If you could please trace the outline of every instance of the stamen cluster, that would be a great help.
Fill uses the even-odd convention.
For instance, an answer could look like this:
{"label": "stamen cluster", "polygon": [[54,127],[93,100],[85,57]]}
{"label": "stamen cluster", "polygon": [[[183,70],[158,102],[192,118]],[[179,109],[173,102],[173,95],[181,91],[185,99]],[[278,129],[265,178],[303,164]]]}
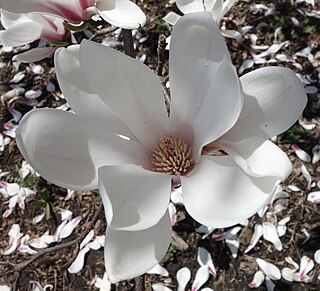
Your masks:
{"label": "stamen cluster", "polygon": [[172,138],[164,136],[160,139],[160,143],[153,152],[151,157],[151,161],[156,167],[151,170],[171,175],[186,175],[190,171],[192,163],[192,150],[190,146],[181,139]]}

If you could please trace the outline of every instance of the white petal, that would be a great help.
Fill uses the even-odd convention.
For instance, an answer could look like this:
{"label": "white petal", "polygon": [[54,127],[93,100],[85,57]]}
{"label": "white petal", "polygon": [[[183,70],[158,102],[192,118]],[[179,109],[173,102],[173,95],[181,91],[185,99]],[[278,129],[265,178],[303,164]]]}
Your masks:
{"label": "white petal", "polygon": [[146,229],[158,223],[165,213],[167,209],[170,197],[171,183],[171,179],[169,175],[149,171],[139,167],[130,165],[124,166],[113,166],[101,167],[99,170],[99,190],[104,205],[106,218],[110,228],[121,230],[128,230],[133,231]]}
{"label": "white petal", "polygon": [[171,25],[175,25],[175,24],[181,17],[181,16],[174,12],[171,11],[162,19],[166,22]]}
{"label": "white petal", "polygon": [[226,243],[231,253],[233,258],[236,258],[238,253],[239,245],[240,244],[239,241],[232,239],[226,239]]}
{"label": "white petal", "polygon": [[67,237],[70,236],[73,231],[78,225],[81,222],[82,218],[81,216],[77,216],[65,225],[61,231],[59,237],[62,239]]}
{"label": "white petal", "polygon": [[274,67],[265,67],[243,75],[240,79],[243,89],[245,93],[243,109],[237,123],[227,134],[230,141],[238,141],[252,136],[261,137],[267,139],[285,131],[299,118],[307,102],[307,97],[300,81],[292,71],[286,68]]}
{"label": "white petal", "polygon": [[[221,33],[224,37],[235,39],[237,40],[241,39],[242,36],[241,35],[238,31],[234,30],[229,30],[223,29],[222,28]],[[240,72],[239,73],[240,75]]]}
{"label": "white petal", "polygon": [[311,162],[311,158],[309,154],[300,148],[298,145],[294,144],[291,146],[292,148],[295,152],[299,159],[305,162]]}
{"label": "white petal", "polygon": [[265,280],[266,285],[267,289],[267,291],[274,291],[275,287],[275,285],[269,277],[266,277]]}
{"label": "white petal", "polygon": [[146,273],[151,274],[155,274],[160,275],[166,277],[170,276],[169,275],[168,271],[163,267],[160,265],[158,264],[156,265]]}
{"label": "white petal", "polygon": [[216,277],[217,273],[215,267],[214,267],[211,255],[205,248],[199,247],[198,249],[197,260],[201,267],[202,266],[207,266],[209,269],[210,274],[214,277]]}
{"label": "white petal", "polygon": [[109,107],[130,129],[137,138],[146,146],[153,150],[162,136],[167,134],[168,121],[163,94],[160,82],[156,75],[146,66],[139,61],[129,57],[117,51],[97,43],[87,41],[83,41],[80,46],[80,62],[82,70],[91,86],[100,97]]}
{"label": "white petal", "polygon": [[186,14],[194,12],[203,12],[204,10],[203,0],[189,0],[188,1],[184,0],[175,0],[176,4],[180,11],[184,14]]}
{"label": "white petal", "polygon": [[115,283],[124,280],[130,279],[143,274],[159,263],[164,256],[167,250],[171,240],[171,228],[168,214],[166,214],[159,222],[158,224],[148,229],[140,231],[120,231],[107,228],[105,246],[105,261],[106,269],[110,282]]}
{"label": "white petal", "polygon": [[84,265],[84,262],[85,254],[91,249],[87,246],[80,250],[76,258],[69,268],[68,267],[68,272],[71,273],[77,273],[81,271]]}
{"label": "white petal", "polygon": [[20,23],[0,32],[0,43],[4,46],[16,47],[19,46],[30,43],[31,42],[40,38],[42,28],[40,27],[42,26],[37,23],[32,22],[29,22],[25,23]]}
{"label": "white petal", "polygon": [[172,290],[164,285],[165,284],[159,283],[155,283],[157,284],[152,284],[152,290],[155,291],[172,291]]}
{"label": "white petal", "polygon": [[191,274],[190,270],[186,267],[183,267],[177,271],[176,277],[178,284],[178,286],[177,291],[185,291],[185,289],[187,285],[191,278]]}
{"label": "white petal", "polygon": [[[193,150],[200,153],[203,146],[210,143],[218,138],[230,129],[235,123],[239,117],[243,102],[242,98],[242,94],[237,74],[233,65],[226,61],[219,66],[215,76],[212,76],[213,80],[210,80],[210,85],[205,86],[207,90],[202,101],[198,102],[196,106],[200,106],[199,110],[192,124],[193,126],[194,141]],[[201,88],[193,98],[199,98],[204,93]]]}
{"label": "white petal", "polygon": [[240,66],[238,70],[238,73],[241,75],[246,69],[250,69],[254,64],[253,60],[251,59],[245,59]]}
{"label": "white petal", "polygon": [[205,225],[209,225],[215,227],[224,227],[231,226],[249,217],[255,213],[270,200],[275,190],[278,183],[277,179],[270,177],[258,178],[247,175],[228,156],[218,156],[212,157],[206,156],[202,156],[199,163],[189,176],[185,176],[181,177],[185,205],[188,212],[194,219]]}
{"label": "white petal", "polygon": [[289,268],[286,267],[282,269],[281,272],[283,278],[288,281],[291,282],[299,280],[299,276],[297,272],[296,271],[296,270]]}
{"label": "white petal", "polygon": [[117,0],[109,1],[111,0],[103,1],[99,0],[96,5],[100,11],[100,15],[103,19],[111,24],[122,28],[129,29],[136,29],[141,27],[145,25],[146,20],[146,16],[138,6],[131,1],[127,0]]}
{"label": "white petal", "polygon": [[270,176],[277,177],[283,182],[292,172],[292,165],[286,154],[276,145],[270,141],[262,138],[248,138],[237,143],[233,143],[226,140],[218,141],[224,151],[226,151],[243,170],[250,175],[258,177]]}
{"label": "white petal", "polygon": [[281,273],[279,269],[274,265],[261,259],[257,258],[256,261],[259,266],[263,272],[264,272],[266,276],[273,280],[280,280],[281,276]]}
{"label": "white petal", "polygon": [[80,249],[82,249],[84,247],[91,241],[94,236],[94,232],[95,231],[91,230],[90,231],[87,235],[83,240],[80,245]]}
{"label": "white petal", "polygon": [[307,183],[307,189],[310,190],[311,188],[312,178],[308,170],[304,164],[302,164],[301,167],[301,172],[305,179],[306,179]]}
{"label": "white petal", "polygon": [[97,188],[97,168],[104,165],[128,163],[136,163],[141,164],[146,157],[140,145],[132,141],[128,141],[104,131],[103,128],[98,128],[75,114],[55,109],[37,109],[27,113],[20,122],[17,132],[17,143],[20,150],[27,162],[42,176],[53,183],[63,187],[75,190],[85,190]]}
{"label": "white petal", "polygon": [[14,61],[24,62],[26,63],[35,62],[43,59],[50,56],[52,54],[59,48],[57,47],[46,47],[42,48],[34,48],[22,53],[16,55],[11,59]]}
{"label": "white petal", "polygon": [[194,281],[192,285],[192,291],[196,291],[200,289],[203,284],[206,283],[209,278],[209,270],[208,266],[201,266],[197,271]]}
{"label": "white petal", "polygon": [[251,288],[256,288],[260,287],[264,280],[265,280],[265,276],[263,272],[261,271],[257,271],[255,274],[253,279],[251,283],[248,284],[248,287]]}
{"label": "white petal", "polygon": [[263,238],[268,241],[272,243],[278,251],[281,251],[283,247],[282,248],[282,243],[279,237],[276,227],[271,223],[267,222],[263,222],[262,224],[263,228]]}
{"label": "white petal", "polygon": [[318,265],[319,264],[320,264],[320,249],[316,251],[314,255],[314,259]]}
{"label": "white petal", "polygon": [[55,54],[55,65],[58,81],[62,91],[68,103],[74,112],[89,121],[95,124],[99,127],[103,124],[104,128],[112,133],[119,134],[129,137],[131,139],[136,139],[132,133],[128,128],[110,109],[92,89],[81,69],[79,58],[79,45],[72,45],[65,49],[63,48],[59,49]]}
{"label": "white petal", "polygon": [[[170,80],[170,89],[172,97],[170,119],[172,120],[172,124],[177,126],[176,133],[181,135],[184,130],[189,131],[192,127],[193,121],[197,115],[205,98],[208,94],[209,90],[215,88],[217,84],[215,81],[220,64],[226,61],[230,62],[230,56],[223,38],[220,33],[220,31],[213,20],[210,13],[205,12],[201,13],[195,13],[189,14],[180,19],[174,27],[170,44],[169,64],[170,68],[169,76]],[[217,100],[220,96],[213,95]],[[215,93],[211,91],[211,95]]]}
{"label": "white petal", "polygon": [[287,217],[282,219],[278,222],[277,229],[277,230],[279,237],[283,237],[281,236],[285,235],[287,229],[286,224],[290,221],[290,217]]}
{"label": "white petal", "polygon": [[290,256],[286,256],[288,257],[285,257],[285,261],[289,264],[290,264],[295,268],[293,269],[297,271],[299,268],[299,264],[297,264]]}

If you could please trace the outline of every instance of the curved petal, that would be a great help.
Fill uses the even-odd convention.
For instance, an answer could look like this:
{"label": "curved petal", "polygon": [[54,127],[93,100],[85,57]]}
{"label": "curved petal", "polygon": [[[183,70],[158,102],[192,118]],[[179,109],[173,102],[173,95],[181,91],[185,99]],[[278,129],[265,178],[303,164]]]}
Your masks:
{"label": "curved petal", "polygon": [[171,188],[171,177],[167,175],[149,171],[137,166],[129,165],[121,166],[107,166],[99,169],[99,191],[104,205],[106,218],[108,225],[114,229],[131,231],[142,230],[154,226],[164,215],[168,207]]}
{"label": "curved petal", "polygon": [[108,277],[112,283],[115,283],[124,280],[130,279],[143,274],[160,262],[164,256],[169,246],[171,239],[171,229],[169,215],[166,213],[162,219],[154,226],[145,230],[139,231],[127,231],[115,230],[108,227],[106,232],[105,247],[105,264]]}
{"label": "curved petal", "polygon": [[6,29],[17,24],[22,23],[31,22],[30,18],[28,18],[25,14],[13,13],[0,9],[1,15],[1,22],[2,26]]}
{"label": "curved petal", "polygon": [[12,59],[14,61],[18,61],[27,63],[31,62],[35,62],[43,59],[50,56],[51,55],[59,48],[57,47],[45,47],[43,48],[35,48],[19,54],[15,55]]}
{"label": "curved petal", "polygon": [[111,24],[125,29],[137,29],[140,27],[144,26],[146,21],[146,17],[142,10],[134,3],[128,0],[112,0],[114,1],[106,0],[99,0],[96,5],[100,12],[100,16],[106,21]]}
{"label": "curved petal", "polygon": [[242,36],[241,35],[238,31],[234,30],[221,30],[221,34],[225,37],[226,37],[234,39],[241,39]]}
{"label": "curved petal", "polygon": [[248,138],[237,143],[233,143],[223,139],[219,144],[224,151],[228,153],[243,170],[250,175],[256,177],[271,176],[278,177],[282,182],[292,173],[292,165],[289,158],[287,156],[279,147],[270,141],[262,138]]}
{"label": "curved petal", "polygon": [[181,17],[181,16],[174,12],[171,11],[162,19],[166,22],[171,25],[175,25],[175,24]]}
{"label": "curved petal", "polygon": [[57,77],[60,87],[68,103],[74,112],[83,118],[95,124],[99,127],[103,126],[107,130],[113,133],[126,136],[134,140],[136,139],[132,133],[128,128],[110,109],[100,98],[91,87],[85,76],[81,70],[79,59],[79,45],[73,45],[66,48],[60,48],[55,54],[55,65]]}
{"label": "curved petal", "polygon": [[270,177],[257,178],[250,176],[243,172],[241,168],[237,166],[230,157],[226,156],[202,156],[198,165],[189,176],[185,176],[181,177],[183,195],[186,209],[191,216],[200,223],[206,225],[218,228],[227,227],[240,222],[254,214],[265,205],[271,198],[279,182],[278,178]]}
{"label": "curved petal", "polygon": [[223,62],[219,67],[215,76],[208,88],[208,92],[204,98],[198,113],[193,123],[194,144],[193,148],[200,154],[202,147],[218,138],[230,129],[236,123],[241,111],[243,100],[240,86],[236,71],[233,65],[228,62]]}
{"label": "curved petal", "polygon": [[203,1],[201,0],[177,0],[175,1],[178,8],[183,14],[186,14],[194,12],[201,12],[205,11],[204,8]]}
{"label": "curved petal", "polygon": [[143,164],[146,155],[142,149],[140,144],[132,141],[125,140],[91,124],[75,114],[55,109],[36,109],[26,114],[20,123],[16,133],[17,144],[23,156],[33,169],[46,179],[55,184],[69,189],[80,190],[96,189],[98,186],[97,169],[102,166],[107,165],[130,163]]}
{"label": "curved petal", "polygon": [[268,139],[283,132],[293,125],[302,113],[307,101],[307,97],[303,86],[293,71],[289,69],[280,67],[267,67],[258,69],[246,74],[240,78],[241,83],[245,94],[243,108],[240,116],[236,124],[223,138],[235,142],[253,136]]}
{"label": "curved petal", "polygon": [[71,22],[81,22],[83,14],[87,8],[94,5],[94,0],[67,0],[69,1],[61,0],[52,1],[46,0],[0,0],[0,7],[8,11],[15,13],[43,12],[63,18]]}
{"label": "curved petal", "polygon": [[99,44],[88,41],[83,41],[80,46],[80,62],[82,70],[91,86],[100,97],[109,107],[130,129],[137,138],[146,146],[152,149],[158,144],[161,137],[166,133],[168,126],[168,119],[164,99],[160,82],[155,74],[149,68],[139,61],[129,57],[115,50]]}
{"label": "curved petal", "polygon": [[[173,125],[177,124],[176,132],[190,131],[192,124],[200,109],[204,99],[207,96],[213,81],[217,76],[217,72],[221,62],[230,61],[230,56],[223,38],[210,13],[206,12],[200,13],[193,13],[186,15],[179,20],[174,27],[170,44],[169,61],[170,73],[169,71],[170,83],[170,87],[172,99],[170,117]],[[189,139],[185,141],[192,143]],[[184,136],[180,138],[186,139]]]}
{"label": "curved petal", "polygon": [[40,38],[42,30],[42,26],[37,23],[31,22],[28,22],[24,23],[19,23],[15,25],[10,27],[7,29],[0,32],[0,43],[4,46],[15,47],[23,45],[34,41]]}

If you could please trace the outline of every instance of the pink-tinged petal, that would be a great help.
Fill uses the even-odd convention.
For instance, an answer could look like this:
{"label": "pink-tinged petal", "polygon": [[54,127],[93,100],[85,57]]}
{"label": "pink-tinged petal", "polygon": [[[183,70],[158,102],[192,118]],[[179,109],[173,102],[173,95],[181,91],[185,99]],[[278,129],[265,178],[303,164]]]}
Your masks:
{"label": "pink-tinged petal", "polygon": [[175,25],[175,24],[181,17],[181,16],[174,12],[171,11],[162,19],[166,22],[171,25]]}
{"label": "pink-tinged petal", "polygon": [[145,162],[146,155],[140,144],[132,141],[125,140],[106,131],[102,127],[98,128],[93,124],[70,112],[54,109],[36,109],[26,114],[20,122],[17,132],[17,143],[20,150],[27,162],[43,177],[53,183],[66,188],[76,190],[81,190],[96,189],[98,185],[97,169],[101,166],[113,164],[134,163],[140,164]]}
{"label": "pink-tinged petal", "polygon": [[254,275],[254,277],[251,283],[248,284],[248,287],[251,288],[257,288],[261,286],[265,279],[265,276],[263,272],[261,271],[257,271]]}
{"label": "pink-tinged petal", "polygon": [[66,0],[58,0],[53,2],[48,0],[0,0],[0,7],[6,10],[16,13],[42,12],[64,18],[68,21],[77,23],[81,21],[86,8],[94,6],[94,2],[91,0],[83,2],[87,5],[84,6],[76,0],[64,1]]}
{"label": "pink-tinged petal", "polygon": [[55,59],[54,59],[57,77],[61,89],[64,96],[74,112],[99,127],[103,124],[104,128],[112,133],[119,134],[129,137],[131,139],[136,139],[133,134],[128,128],[110,109],[92,89],[81,69],[79,59],[79,45],[73,45],[66,48],[60,48],[55,54]]}
{"label": "pink-tinged petal", "polygon": [[[209,12],[188,14],[178,21],[173,30],[170,46],[169,64],[170,68],[170,89],[172,98],[171,107],[170,118],[177,133],[181,135],[183,131],[188,131],[192,130],[193,122],[200,110],[205,99],[210,100],[210,96],[220,104],[220,100],[224,99],[214,94],[213,89],[219,85],[214,79],[219,78],[217,74],[222,62],[230,62],[230,56],[220,31],[214,22]],[[228,71],[229,66],[225,65],[221,69],[223,73]],[[190,136],[187,136],[183,138],[191,144]],[[228,95],[228,106],[232,106],[229,103],[231,97]],[[214,112],[212,115],[216,114],[215,107],[213,107]],[[230,92],[229,88],[226,92]]]}
{"label": "pink-tinged petal", "polygon": [[80,250],[76,258],[69,268],[68,267],[68,272],[73,274],[81,271],[84,265],[84,261],[86,253],[90,251],[90,248],[87,246]]}
{"label": "pink-tinged petal", "polygon": [[177,0],[175,1],[178,8],[183,14],[186,14],[194,12],[201,12],[205,11],[203,1],[201,0],[195,0],[189,1],[181,0]]}
{"label": "pink-tinged petal", "polygon": [[23,235],[24,234],[20,233],[20,226],[17,224],[13,224],[8,234],[9,236],[9,243],[8,247],[4,250],[3,251],[1,250],[2,255],[9,255],[13,253],[18,247],[20,240]]}
{"label": "pink-tinged petal", "polygon": [[259,258],[257,258],[256,261],[259,266],[266,276],[273,280],[280,280],[281,276],[281,273],[279,269],[274,265]]}
{"label": "pink-tinged petal", "polygon": [[198,249],[197,260],[201,267],[202,266],[207,266],[209,269],[209,273],[214,277],[218,276],[217,275],[217,273],[215,267],[214,267],[211,255],[205,248],[199,247]]}
{"label": "pink-tinged petal", "polygon": [[290,70],[286,68],[276,67],[267,67],[258,69],[246,74],[240,78],[241,83],[245,94],[244,98],[244,102],[241,114],[235,126],[226,134],[225,139],[236,142],[254,136],[268,139],[283,132],[296,122],[303,110],[307,101],[307,97],[304,91],[304,88],[297,76]]}
{"label": "pink-tinged petal", "polygon": [[79,216],[73,219],[66,224],[61,231],[59,236],[61,240],[62,239],[65,238],[71,235],[71,234],[74,230],[79,224],[81,222],[82,218],[83,217]]}
{"label": "pink-tinged petal", "polygon": [[177,222],[177,210],[175,206],[171,201],[168,206],[168,211],[169,213],[171,226],[175,226]]}
{"label": "pink-tinged petal", "polygon": [[12,116],[14,121],[17,122],[19,122],[20,118],[21,120],[22,115],[23,114],[19,111],[13,108],[9,108],[9,110],[8,110]]}
{"label": "pink-tinged petal", "polygon": [[13,210],[14,209],[10,208],[8,209],[4,212],[2,216],[3,218],[7,218],[8,217],[12,214]]}
{"label": "pink-tinged petal", "polygon": [[300,148],[298,145],[294,144],[291,146],[294,151],[300,160],[304,161],[305,162],[311,162],[311,158],[309,154]]}
{"label": "pink-tinged petal", "polygon": [[209,278],[209,270],[208,266],[201,266],[197,271],[195,277],[194,282],[193,282],[191,290],[194,291],[196,291],[200,289],[202,285],[206,283]]}
{"label": "pink-tinged petal", "polygon": [[306,275],[314,268],[314,261],[308,257],[307,256],[303,256],[301,259],[299,272],[300,280],[303,282],[310,282],[310,277]]}
{"label": "pink-tinged petal", "polygon": [[184,267],[178,270],[176,275],[178,286],[177,291],[185,291],[185,289],[187,285],[191,278],[191,274],[190,270],[186,267]]}
{"label": "pink-tinged petal", "polygon": [[146,229],[151,227],[159,222],[166,212],[170,198],[171,180],[171,176],[146,170],[140,167],[131,165],[123,166],[108,166],[99,168],[99,190],[105,209],[105,214],[109,227],[119,230],[133,231]]}
{"label": "pink-tinged petal", "polygon": [[0,187],[4,188],[6,192],[5,198],[10,197],[15,195],[19,193],[20,188],[19,184],[15,183],[11,183],[1,180],[0,183]]}
{"label": "pink-tinged petal", "polygon": [[167,134],[168,130],[168,119],[160,81],[157,77],[149,68],[139,61],[129,57],[120,52],[99,44],[88,41],[83,41],[80,46],[80,60],[81,68],[91,86],[100,97],[109,107],[130,129],[140,142],[151,150],[159,143],[160,138]]}
{"label": "pink-tinged petal", "polygon": [[40,38],[42,29],[41,25],[37,23],[32,22],[29,22],[25,23],[20,23],[0,32],[0,42],[2,46],[6,46],[15,47],[24,45],[34,41]]}
{"label": "pink-tinged petal", "polygon": [[111,282],[114,283],[124,280],[130,279],[143,274],[160,262],[164,256],[169,246],[171,239],[171,228],[168,214],[166,214],[155,226],[141,231],[125,231],[115,230],[109,227],[107,228],[105,246],[105,263],[108,276]]}
{"label": "pink-tinged petal", "polygon": [[241,168],[236,165],[230,157],[226,156],[218,156],[212,157],[206,156],[202,156],[198,165],[189,175],[181,177],[185,206],[189,214],[196,220],[203,224],[221,228],[231,226],[240,222],[254,214],[270,200],[276,189],[278,183],[278,179],[273,177],[252,177],[243,172]]}
{"label": "pink-tinged petal", "polygon": [[25,78],[25,73],[21,71],[17,73],[16,73],[13,78],[9,81],[10,84],[14,83],[14,84],[18,83]]}
{"label": "pink-tinged petal", "polygon": [[134,3],[128,0],[99,0],[96,4],[97,8],[100,12],[100,16],[106,21],[111,24],[125,29],[137,29],[145,25],[146,21],[146,17],[142,10]]}
{"label": "pink-tinged petal", "polygon": [[307,188],[310,192],[311,188],[312,178],[308,170],[304,164],[302,164],[301,167],[301,172],[305,179],[306,179],[307,183]]}
{"label": "pink-tinged petal", "polygon": [[282,181],[283,181],[292,173],[292,165],[286,154],[276,145],[270,141],[262,138],[249,138],[236,142],[231,142],[227,140],[223,140],[219,141],[219,144],[224,151],[228,153],[243,170],[250,175],[257,177],[271,176],[276,177]]}
{"label": "pink-tinged petal", "polygon": [[280,241],[279,236],[276,228],[272,223],[268,222],[264,222],[262,223],[263,229],[263,238],[268,241],[272,243],[278,251],[281,251],[283,248],[281,240]]}
{"label": "pink-tinged petal", "polygon": [[39,98],[42,94],[42,90],[36,90],[30,89],[32,90],[28,90],[25,94],[25,97],[28,99],[35,99]]}
{"label": "pink-tinged petal", "polygon": [[60,234],[63,229],[68,222],[67,220],[64,220],[57,228],[55,233],[53,237],[53,241],[56,242],[61,241]]}
{"label": "pink-tinged petal", "polygon": [[18,61],[26,63],[32,62],[36,62],[43,59],[48,57],[54,53],[58,48],[59,47],[45,47],[43,48],[34,48],[25,52],[16,55],[11,59],[14,61]]}

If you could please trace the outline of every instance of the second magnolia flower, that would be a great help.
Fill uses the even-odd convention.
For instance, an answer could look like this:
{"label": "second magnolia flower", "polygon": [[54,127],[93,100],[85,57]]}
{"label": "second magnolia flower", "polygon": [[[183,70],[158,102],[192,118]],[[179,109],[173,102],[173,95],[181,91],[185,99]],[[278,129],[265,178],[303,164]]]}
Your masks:
{"label": "second magnolia flower", "polygon": [[[201,224],[216,227],[225,227],[233,225],[251,216],[270,200],[278,184],[291,173],[292,167],[286,155],[268,139],[288,129],[302,113],[307,101],[302,84],[292,71],[284,68],[274,67],[259,69],[238,78],[225,43],[210,14],[205,12],[184,15],[175,26],[173,31],[169,58],[171,94],[170,113],[168,117],[160,82],[155,74],[142,63],[105,46],[88,41],[56,51],[55,64],[59,83],[63,93],[74,113],[53,109],[36,109],[27,114],[21,121],[17,134],[17,143],[26,160],[43,177],[60,186],[78,190],[99,189],[104,204],[108,227],[106,234],[105,255],[106,268],[110,281],[115,282],[135,277],[149,270],[162,259],[170,242],[171,229],[167,213],[172,179],[179,180],[182,185],[184,204],[189,214]],[[212,150],[221,149],[229,155],[222,156],[208,155]]]}

